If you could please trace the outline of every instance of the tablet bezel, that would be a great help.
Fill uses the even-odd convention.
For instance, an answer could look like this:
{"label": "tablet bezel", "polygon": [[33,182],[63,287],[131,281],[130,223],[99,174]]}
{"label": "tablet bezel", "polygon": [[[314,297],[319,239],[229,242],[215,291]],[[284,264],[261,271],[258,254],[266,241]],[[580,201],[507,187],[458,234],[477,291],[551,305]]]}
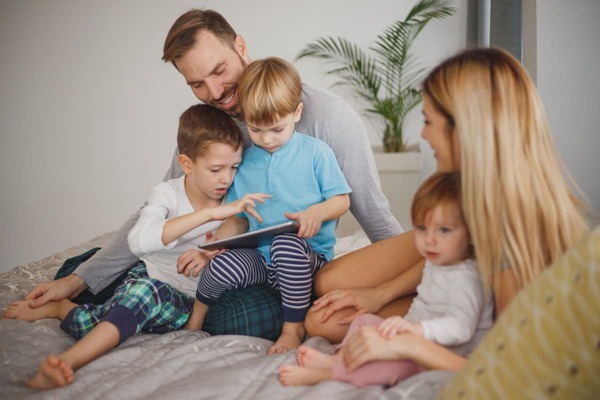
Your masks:
{"label": "tablet bezel", "polygon": [[284,233],[296,233],[299,228],[299,224],[294,221],[289,221],[284,223],[254,231],[219,240],[198,245],[200,249],[208,250],[221,249],[248,248],[256,248],[269,243],[274,236]]}

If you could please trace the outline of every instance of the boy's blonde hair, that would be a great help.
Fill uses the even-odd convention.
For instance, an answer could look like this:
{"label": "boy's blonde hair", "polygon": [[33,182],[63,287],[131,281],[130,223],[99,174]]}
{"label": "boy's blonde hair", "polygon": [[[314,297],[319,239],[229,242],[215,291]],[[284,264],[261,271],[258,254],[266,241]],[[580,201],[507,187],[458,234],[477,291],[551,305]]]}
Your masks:
{"label": "boy's blonde hair", "polygon": [[475,247],[482,276],[487,287],[499,291],[499,280],[495,280],[502,268],[511,273],[520,288],[530,282],[589,231],[581,210],[582,205],[571,192],[567,180],[574,184],[557,155],[541,100],[533,82],[521,64],[511,55],[503,50],[491,48],[478,48],[464,51],[442,63],[431,72],[424,82],[424,92],[435,108],[446,117],[448,126],[448,145],[451,146],[451,135],[459,135],[463,208],[468,227]]}
{"label": "boy's blonde hair", "polygon": [[202,104],[198,104],[189,108],[180,116],[177,141],[179,153],[188,157],[194,162],[198,156],[202,156],[207,147],[212,143],[222,143],[227,144],[237,150],[243,143],[243,139],[241,130],[232,118],[222,111],[212,106]]}
{"label": "boy's blonde hair", "polygon": [[302,91],[302,84],[299,74],[292,64],[280,58],[273,57],[252,62],[246,68],[240,78],[238,92],[239,99],[238,103],[244,119],[248,123],[260,125],[271,125],[277,118],[285,116],[296,111],[301,101]]}

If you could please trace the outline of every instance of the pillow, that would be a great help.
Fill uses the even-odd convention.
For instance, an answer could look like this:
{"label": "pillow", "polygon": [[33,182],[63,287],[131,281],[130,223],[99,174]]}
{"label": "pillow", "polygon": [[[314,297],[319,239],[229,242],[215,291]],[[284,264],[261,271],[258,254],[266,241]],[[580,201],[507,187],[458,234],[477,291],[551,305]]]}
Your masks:
{"label": "pillow", "polygon": [[518,294],[500,317],[494,326],[471,355],[466,365],[443,389],[439,395],[438,399],[591,399],[600,397],[600,227],[591,233],[589,237],[571,249]]}

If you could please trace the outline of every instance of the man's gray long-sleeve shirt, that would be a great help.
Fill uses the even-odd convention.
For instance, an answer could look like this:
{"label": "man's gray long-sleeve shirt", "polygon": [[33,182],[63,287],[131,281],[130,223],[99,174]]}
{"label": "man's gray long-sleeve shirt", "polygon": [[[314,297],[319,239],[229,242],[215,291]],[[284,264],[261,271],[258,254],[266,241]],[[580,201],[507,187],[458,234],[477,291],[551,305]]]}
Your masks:
{"label": "man's gray long-sleeve shirt", "polygon": [[[332,148],[343,173],[352,190],[350,210],[370,240],[374,242],[402,233],[402,228],[391,212],[388,201],[381,190],[380,181],[363,121],[355,110],[343,99],[333,94],[303,85],[303,99],[304,107],[301,119],[296,125],[296,130],[324,141]],[[131,253],[127,244],[127,235],[139,217],[139,210],[129,218],[114,234],[109,242],[89,260],[78,267],[76,274],[85,281],[93,293],[98,293],[137,261],[137,257]],[[183,173],[177,160],[178,153],[176,150],[170,167],[163,180],[180,177]],[[244,134],[246,148],[251,143],[244,123],[238,122]]]}

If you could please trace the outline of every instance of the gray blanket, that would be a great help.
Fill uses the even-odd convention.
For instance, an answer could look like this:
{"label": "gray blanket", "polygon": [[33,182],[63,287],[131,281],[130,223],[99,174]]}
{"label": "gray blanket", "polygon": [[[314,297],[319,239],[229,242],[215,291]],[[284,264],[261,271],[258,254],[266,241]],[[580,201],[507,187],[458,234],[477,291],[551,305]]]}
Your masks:
{"label": "gray blanket", "polygon": [[[330,381],[311,387],[284,387],[277,380],[278,365],[295,363],[295,352],[266,356],[265,352],[272,342],[258,338],[228,335],[212,337],[204,332],[177,331],[166,334],[138,334],[104,356],[77,371],[74,383],[63,388],[43,392],[25,387],[25,381],[35,375],[39,362],[49,354],[60,354],[73,344],[74,340],[59,328],[59,321],[48,319],[31,323],[12,320],[0,320],[0,399],[236,399],[280,400],[285,399],[342,399],[346,400],[383,399],[432,399],[452,374],[444,371],[432,371],[419,374],[391,388],[376,386],[356,388],[348,384]],[[38,283],[52,278],[61,264],[68,258],[105,243],[110,234],[106,234],[91,241],[24,266],[16,267],[0,276],[0,310],[4,310],[11,301],[21,299]],[[309,338],[306,344],[332,354],[334,347],[323,338]],[[355,239],[343,241],[350,249],[358,243]]]}

